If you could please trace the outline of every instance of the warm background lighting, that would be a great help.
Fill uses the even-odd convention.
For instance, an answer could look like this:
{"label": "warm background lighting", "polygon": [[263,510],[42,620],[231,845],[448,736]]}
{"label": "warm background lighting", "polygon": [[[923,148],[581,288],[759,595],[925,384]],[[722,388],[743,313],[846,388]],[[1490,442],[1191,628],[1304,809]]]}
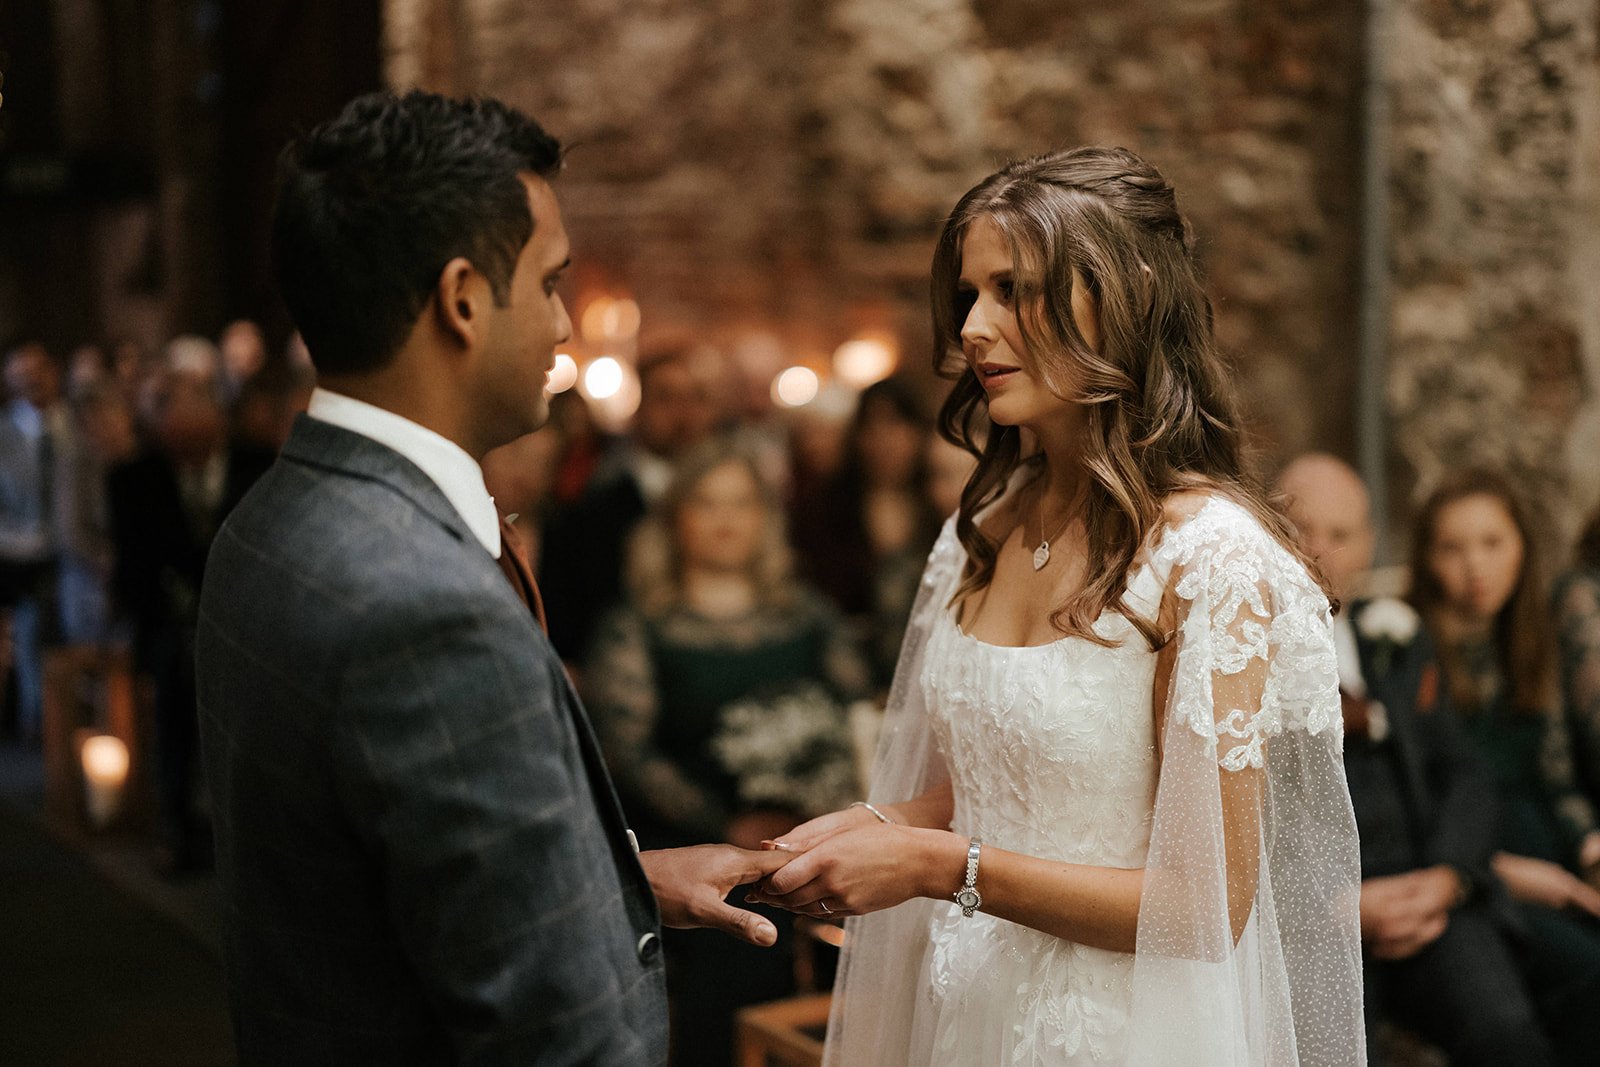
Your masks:
{"label": "warm background lighting", "polygon": [[775,402],[786,407],[800,407],[810,402],[817,396],[820,386],[818,376],[811,369],[801,366],[794,366],[783,371],[774,380],[772,387],[772,397]]}
{"label": "warm background lighting", "polygon": [[81,749],[81,758],[86,788],[86,808],[91,823],[98,827],[106,826],[120,806],[123,788],[128,774],[130,761],[129,752],[123,741],[112,735],[98,734],[85,739]]}
{"label": "warm background lighting", "polygon": [[583,311],[580,322],[580,331],[585,341],[592,343],[629,340],[637,335],[642,320],[638,303],[629,298],[614,299],[607,297],[600,297],[590,302]]}
{"label": "warm background lighting", "polygon": [[583,389],[587,396],[595,400],[605,400],[616,395],[623,385],[623,370],[620,364],[615,358],[607,356],[595,360],[586,369],[583,376]]}
{"label": "warm background lighting", "polygon": [[834,372],[841,381],[850,386],[861,389],[889,376],[895,368],[896,356],[894,350],[883,341],[869,338],[858,338],[844,343],[835,352],[833,358]]}

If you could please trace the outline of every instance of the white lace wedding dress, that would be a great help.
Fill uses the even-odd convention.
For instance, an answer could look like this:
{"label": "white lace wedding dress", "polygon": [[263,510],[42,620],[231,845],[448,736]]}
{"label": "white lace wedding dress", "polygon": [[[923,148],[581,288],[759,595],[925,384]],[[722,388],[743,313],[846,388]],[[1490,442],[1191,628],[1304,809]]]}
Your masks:
{"label": "white lace wedding dress", "polygon": [[[955,831],[994,847],[1068,863],[1125,868],[1143,867],[1154,808],[1156,768],[1151,696],[1156,656],[1122,615],[1108,613],[1096,624],[1098,633],[1123,639],[1118,649],[1070,638],[1035,647],[996,647],[962,633],[948,610],[934,624],[921,680],[936,740],[953,782]],[[967,920],[954,905],[930,922],[929,995],[919,1013],[938,1063],[1122,1062],[1125,1055],[1134,956],[1079,945],[980,913]],[[1154,607],[1161,592],[1147,566],[1140,569],[1130,589]]]}
{"label": "white lace wedding dress", "polygon": [[[827,1047],[830,1063],[943,1065],[1360,1063],[1364,1060],[1356,906],[1359,882],[1354,823],[1342,770],[1336,672],[1326,601],[1304,571],[1242,507],[1215,496],[1164,535],[1130,577],[1125,605],[1152,619],[1169,588],[1181,604],[1177,653],[1159,752],[1152,696],[1158,657],[1122,613],[1108,610],[1094,626],[1115,648],[1071,637],[1038,647],[991,646],[962,632],[947,606],[966,557],[949,524],[935,547],[905,652],[875,773],[873,798],[893,803],[949,778],[955,799],[952,829],[993,847],[1074,864],[1146,869],[1135,954],[1082,946],[980,912],[966,919],[952,902],[921,901],[852,921]],[[1250,920],[1237,938],[1228,907],[1243,884]]]}

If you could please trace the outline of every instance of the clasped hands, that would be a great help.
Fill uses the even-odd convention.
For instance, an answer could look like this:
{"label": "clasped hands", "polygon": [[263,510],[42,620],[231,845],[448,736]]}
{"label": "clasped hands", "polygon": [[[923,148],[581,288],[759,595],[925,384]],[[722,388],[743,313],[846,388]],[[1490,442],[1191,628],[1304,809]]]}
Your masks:
{"label": "clasped hands", "polygon": [[[768,904],[817,918],[834,918],[865,914],[891,907],[917,896],[947,896],[957,888],[967,843],[947,832],[883,823],[863,808],[852,808],[815,818],[753,851],[723,844],[642,852],[640,857],[667,927],[710,927],[764,948],[776,942],[776,929],[760,914],[730,906],[724,899],[735,886],[751,885],[746,902]],[[940,871],[942,875],[929,879],[927,871]],[[946,887],[949,873],[956,879]]]}
{"label": "clasped hands", "polygon": [[[946,895],[943,875],[960,871],[967,845],[948,832],[884,823],[864,807],[854,807],[822,816],[801,825],[776,840],[761,842],[764,849],[787,858],[787,862],[755,885],[746,897],[747,902],[768,904],[811,917],[827,919],[861,915],[893,907],[915,897]],[[958,849],[962,858],[954,861],[947,855]],[[940,876],[928,877],[930,871],[940,872]],[[960,879],[947,890],[953,893]]]}

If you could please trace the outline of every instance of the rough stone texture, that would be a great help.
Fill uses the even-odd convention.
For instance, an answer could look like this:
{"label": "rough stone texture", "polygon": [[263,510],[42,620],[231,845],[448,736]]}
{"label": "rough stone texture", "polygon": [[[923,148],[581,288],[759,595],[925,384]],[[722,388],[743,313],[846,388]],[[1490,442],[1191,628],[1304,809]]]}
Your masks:
{"label": "rough stone texture", "polygon": [[1581,517],[1600,495],[1600,416],[1593,391],[1600,374],[1600,221],[1600,122],[1595,29],[1600,10],[1589,0],[1403,0],[1394,9],[1391,148],[1392,306],[1388,385],[1394,457],[1401,462],[1396,504],[1416,503],[1450,468],[1468,462],[1504,467],[1514,473],[1549,520],[1550,547],[1563,555]]}
{"label": "rough stone texture", "polygon": [[854,333],[877,330],[899,339],[907,363],[927,364],[926,288],[933,237],[959,195],[1005,159],[1063,145],[1111,141],[1142,152],[1168,172],[1201,235],[1226,346],[1237,362],[1257,435],[1274,454],[1318,444],[1348,452],[1352,445],[1360,7],[1352,2],[1200,0],[1081,3],[951,0],[578,0],[533,5],[515,0],[387,0],[387,69],[391,83],[497,94],[527,109],[575,147],[561,189],[580,260],[578,303],[599,292],[627,290],[643,305],[646,334],[691,332],[728,347],[755,332],[776,335],[792,357],[817,361]]}
{"label": "rough stone texture", "polygon": [[[561,183],[581,263],[577,304],[600,292],[629,291],[642,303],[647,334],[692,332],[726,348],[755,333],[778,337],[790,357],[822,362],[837,343],[865,329],[894,335],[912,365],[927,363],[926,278],[933,234],[958,195],[1005,159],[1071,143],[1118,142],[1142,152],[1168,172],[1199,232],[1219,310],[1219,329],[1268,461],[1309,445],[1354,454],[1365,4],[1298,0],[1087,0],[1069,5],[1043,0],[622,0],[387,0],[387,71],[392,83],[497,93],[530,110],[577,148]],[[1389,344],[1387,375],[1395,551],[1404,545],[1403,521],[1447,466],[1469,460],[1507,465],[1536,490],[1554,539],[1565,540],[1600,493],[1600,287],[1600,71],[1593,0],[1395,0],[1389,9]]]}

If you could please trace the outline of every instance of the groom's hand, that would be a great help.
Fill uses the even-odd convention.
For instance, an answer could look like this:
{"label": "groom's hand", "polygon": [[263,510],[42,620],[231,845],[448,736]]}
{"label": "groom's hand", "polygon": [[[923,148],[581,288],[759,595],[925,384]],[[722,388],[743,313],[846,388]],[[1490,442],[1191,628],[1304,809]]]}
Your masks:
{"label": "groom's hand", "polygon": [[717,929],[763,948],[776,942],[777,931],[771,922],[758,914],[726,904],[725,898],[735,886],[754,883],[782,868],[793,857],[778,851],[748,851],[729,845],[705,845],[643,852],[638,856],[659,904],[663,925],[680,928],[704,927]]}

